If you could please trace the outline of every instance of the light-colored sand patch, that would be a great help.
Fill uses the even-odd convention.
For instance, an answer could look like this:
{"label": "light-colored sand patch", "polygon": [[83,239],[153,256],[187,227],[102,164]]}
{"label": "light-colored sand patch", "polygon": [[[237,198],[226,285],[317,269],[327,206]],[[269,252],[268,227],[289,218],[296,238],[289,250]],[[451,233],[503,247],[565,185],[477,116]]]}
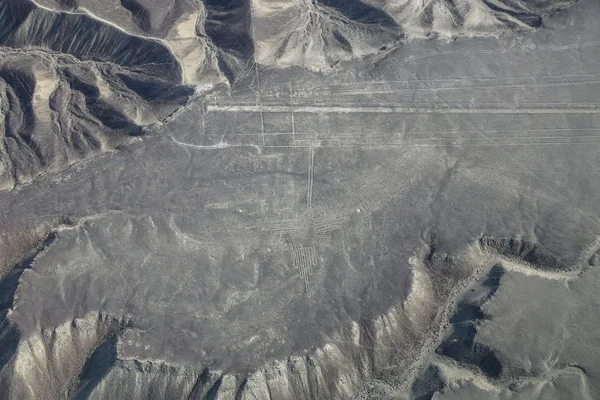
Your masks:
{"label": "light-colored sand patch", "polygon": [[434,296],[432,290],[431,281],[426,272],[426,268],[421,257],[414,256],[409,259],[409,263],[412,269],[412,280],[411,289],[406,301],[406,309],[411,320],[417,320],[422,317],[423,308],[427,308],[431,306],[431,303]]}
{"label": "light-colored sand patch", "polygon": [[167,44],[180,61],[183,72],[183,83],[188,84],[197,84],[202,82],[200,71],[206,60],[206,49],[199,39],[193,38],[188,39],[167,39],[165,40]]}
{"label": "light-colored sand patch", "polygon": [[34,74],[36,82],[32,102],[33,107],[37,110],[36,115],[38,121],[50,122],[50,115],[49,98],[56,89],[59,81],[55,73],[50,70],[41,68],[34,70]]}
{"label": "light-colored sand patch", "polygon": [[97,69],[93,69],[95,75],[96,81],[96,87],[98,88],[100,95],[101,98],[107,99],[113,96],[113,94],[109,86],[100,73]]}
{"label": "light-colored sand patch", "polygon": [[[479,0],[458,0],[453,3],[456,8],[463,15],[462,20],[453,14],[447,2],[436,0],[405,0],[396,2],[386,1],[382,8],[386,12],[401,26],[402,30],[409,39],[421,39],[434,34],[441,38],[446,39],[457,36],[496,36],[508,28],[500,21],[492,10]],[[376,6],[375,2],[366,1]],[[524,25],[519,21],[515,20],[520,25]]]}
{"label": "light-colored sand patch", "polygon": [[183,73],[183,84],[193,85],[206,84],[213,84],[221,82],[227,82],[225,78],[220,72],[217,65],[216,59],[212,54],[205,40],[196,36],[196,25],[198,21],[203,15],[203,8],[196,12],[187,16],[172,28],[164,42],[170,49],[180,62]]}
{"label": "light-colored sand patch", "polygon": [[333,24],[331,15],[326,15],[312,3],[304,0],[286,2],[266,0],[253,0],[252,7],[253,30],[252,35],[255,40],[256,61],[260,64],[277,66],[282,68],[299,65],[312,69],[321,69],[327,67],[326,55],[334,56],[334,55],[341,59],[352,57],[351,53],[345,54],[334,46],[329,46],[327,55],[325,37],[330,37]]}
{"label": "light-colored sand patch", "polygon": [[490,11],[490,10],[481,3],[477,1],[471,1],[469,10],[465,16],[463,26],[467,31],[486,30],[499,30],[502,26],[500,22]]}
{"label": "light-colored sand patch", "polygon": [[436,365],[440,368],[445,379],[452,382],[463,381],[467,381],[484,391],[494,393],[500,393],[502,389],[497,386],[482,374],[475,370],[470,369],[457,363],[453,363],[449,360],[443,357],[433,354],[432,359]]}
{"label": "light-colored sand patch", "polygon": [[177,38],[181,39],[186,38],[194,38],[197,36],[195,35],[196,23],[201,13],[199,10],[198,12],[191,14],[187,16],[178,24],[172,29],[170,33],[176,33],[173,35],[169,34],[169,37]]}

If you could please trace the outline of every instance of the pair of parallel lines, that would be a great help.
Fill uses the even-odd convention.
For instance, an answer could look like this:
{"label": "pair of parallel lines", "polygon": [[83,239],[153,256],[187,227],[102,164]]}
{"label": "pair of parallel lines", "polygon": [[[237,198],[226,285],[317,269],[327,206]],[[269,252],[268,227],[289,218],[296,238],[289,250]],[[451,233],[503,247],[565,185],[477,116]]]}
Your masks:
{"label": "pair of parallel lines", "polygon": [[298,248],[294,247],[292,251],[293,257],[294,268],[298,269],[300,273],[300,277],[303,279],[305,287],[306,294],[309,299],[312,295],[312,289],[309,277],[313,275],[313,269],[317,264],[316,253],[314,247],[310,247],[302,247]]}
{"label": "pair of parallel lines", "polygon": [[349,212],[340,212],[338,213],[330,214],[324,217],[319,218],[315,219],[314,224],[315,233],[318,235],[322,235],[334,230],[341,229],[343,223],[350,219]]}
{"label": "pair of parallel lines", "polygon": [[[300,92],[304,95],[299,98],[313,96],[344,96],[367,95],[411,93],[425,92],[429,90],[422,88],[415,88],[407,87],[378,89],[372,86],[376,86],[370,83],[366,83],[363,88],[334,88],[328,89],[310,89]],[[487,84],[475,85],[453,86],[441,86],[433,88],[433,90],[440,91],[473,90],[488,90],[493,89],[497,90],[516,89],[520,89],[525,90],[533,88],[558,87],[561,86],[571,86],[581,84],[595,84],[600,83],[600,80],[592,79],[594,80],[579,80],[552,82],[539,82],[523,84],[513,83],[515,84]],[[276,97],[274,96],[268,96],[267,98]],[[381,83],[382,87],[385,84]]]}
{"label": "pair of parallel lines", "polygon": [[[283,131],[277,132],[267,132],[264,136],[275,136],[288,135],[294,137],[298,136],[300,141],[303,136],[308,136],[312,138],[316,138],[320,136],[327,137],[348,137],[365,136],[374,137],[387,135],[388,136],[399,136],[406,137],[411,140],[449,139],[458,140],[471,138],[466,136],[461,137],[457,136],[453,137],[420,137],[415,135],[463,134],[480,133],[475,131],[470,130],[410,131],[371,132],[367,134],[363,132],[342,131],[338,132],[320,132],[316,131],[310,132],[296,132],[295,129],[290,132]],[[587,128],[569,128],[527,129],[507,129],[485,130],[484,132],[490,134],[515,132],[521,135],[526,133],[541,132],[553,133],[568,132],[600,132],[600,127],[589,127]],[[213,136],[221,138],[236,136],[253,136],[258,137],[262,133],[243,133],[234,132],[222,134],[207,134],[204,136]],[[544,138],[548,136],[519,136],[519,138]],[[494,137],[487,137],[487,139],[494,139]],[[475,139],[480,137],[471,137]]]}

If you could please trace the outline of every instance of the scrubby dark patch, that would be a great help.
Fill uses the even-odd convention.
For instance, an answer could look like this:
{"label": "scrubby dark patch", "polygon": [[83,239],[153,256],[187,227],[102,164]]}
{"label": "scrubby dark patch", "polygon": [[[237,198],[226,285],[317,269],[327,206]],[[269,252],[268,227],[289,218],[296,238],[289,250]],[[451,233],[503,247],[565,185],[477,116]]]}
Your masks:
{"label": "scrubby dark patch", "polygon": [[126,9],[131,12],[132,20],[142,31],[147,32],[151,31],[151,19],[150,14],[146,8],[138,2],[134,0],[120,0],[121,5]]}
{"label": "scrubby dark patch", "polygon": [[233,83],[237,80],[238,77],[236,71],[237,68],[231,68],[229,63],[222,57],[218,57],[217,62],[218,67],[221,72],[228,82]]}
{"label": "scrubby dark patch", "polygon": [[495,238],[485,236],[480,239],[480,245],[485,249],[491,249],[506,257],[517,258],[526,262],[540,269],[566,269],[567,267],[562,261],[550,253],[542,246],[538,243],[512,238]]}
{"label": "scrubby dark patch", "polygon": [[252,25],[251,14],[251,4],[249,0],[204,0],[206,16],[204,30],[209,39],[218,49],[218,57],[220,66],[229,81],[233,82],[239,73],[252,59],[254,55],[254,43],[251,34]]}
{"label": "scrubby dark patch", "polygon": [[599,266],[600,264],[600,251],[598,252],[597,252],[593,255],[592,255],[588,261],[588,264],[591,266]]}
{"label": "scrubby dark patch", "polygon": [[76,398],[80,400],[88,399],[92,392],[102,380],[109,372],[114,365],[117,358],[117,348],[116,350],[117,338],[115,334],[103,342],[91,355],[86,362],[78,378],[79,384],[78,392]]}
{"label": "scrubby dark patch", "polygon": [[428,232],[429,250],[425,257],[425,261],[426,265],[430,265],[434,263],[439,257],[437,249],[439,241],[437,233],[433,230]]}
{"label": "scrubby dark patch", "polygon": [[412,398],[415,400],[431,400],[435,393],[443,388],[445,384],[438,366],[433,365],[429,365],[417,378],[413,384],[411,390]]}
{"label": "scrubby dark patch", "polygon": [[348,53],[352,53],[352,47],[348,40],[337,30],[333,30],[332,33],[333,37],[337,42],[340,48],[344,50],[344,51]]}
{"label": "scrubby dark patch", "polygon": [[422,10],[420,15],[419,17],[422,24],[430,28],[431,28],[432,25],[434,20],[433,11],[433,2],[429,2],[426,7]]}

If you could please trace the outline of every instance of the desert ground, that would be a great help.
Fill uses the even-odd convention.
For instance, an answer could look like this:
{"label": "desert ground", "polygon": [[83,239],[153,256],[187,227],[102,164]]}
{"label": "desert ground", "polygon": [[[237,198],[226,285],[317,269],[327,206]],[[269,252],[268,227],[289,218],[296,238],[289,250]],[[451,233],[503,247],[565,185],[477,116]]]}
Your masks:
{"label": "desert ground", "polygon": [[600,4],[592,0],[556,4],[551,1],[405,1],[402,7],[387,1],[225,1],[121,2],[7,0],[0,8],[0,41],[0,101],[3,142],[0,158],[0,399],[541,399],[595,399],[600,397],[600,336],[596,314],[600,301],[600,133]]}

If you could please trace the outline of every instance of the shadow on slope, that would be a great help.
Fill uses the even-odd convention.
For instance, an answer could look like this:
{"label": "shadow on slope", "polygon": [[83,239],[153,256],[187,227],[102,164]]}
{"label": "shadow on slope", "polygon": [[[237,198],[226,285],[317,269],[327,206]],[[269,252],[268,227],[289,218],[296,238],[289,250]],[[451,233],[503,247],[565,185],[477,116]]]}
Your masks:
{"label": "shadow on slope", "polygon": [[349,19],[358,23],[372,25],[376,25],[389,28],[397,28],[398,26],[392,17],[382,10],[358,0],[314,0],[327,7],[331,7]]}
{"label": "shadow on slope", "polygon": [[538,243],[514,238],[497,238],[485,236],[480,239],[480,246],[485,249],[490,249],[505,257],[518,259],[526,262],[540,269],[558,269],[563,270],[569,268],[558,258],[549,252],[545,247]]}
{"label": "shadow on slope", "polygon": [[81,400],[88,399],[92,393],[94,389],[110,371],[117,359],[117,336],[113,335],[103,342],[90,356],[83,367],[78,379],[79,383],[76,399]]}
{"label": "shadow on slope", "polygon": [[19,148],[24,149],[20,156],[13,159],[13,171],[27,168],[32,164],[43,163],[44,157],[41,148],[34,138],[35,118],[33,110],[33,96],[36,84],[35,77],[28,71],[5,67],[0,69],[0,80],[5,83],[4,94],[0,93],[0,98],[5,97],[6,104],[0,105],[4,119],[4,140],[8,151],[13,152]]}
{"label": "shadow on slope", "polygon": [[488,0],[483,0],[484,4],[491,10],[499,14],[499,19],[508,22],[506,18],[502,18],[503,13],[518,20],[524,24],[529,26],[533,28],[539,28],[542,24],[542,16],[538,14],[528,12],[524,10],[516,11],[506,7],[502,7],[497,4],[499,3],[492,2]]}
{"label": "shadow on slope", "polygon": [[503,268],[499,265],[495,265],[490,271],[483,282],[474,285],[458,304],[454,315],[450,318],[451,332],[435,351],[439,354],[451,358],[460,363],[472,365],[478,368],[488,377],[497,378],[501,375],[503,368],[501,363],[492,349],[475,341],[479,324],[487,318],[481,308],[492,297],[499,287],[501,278],[504,273]]}
{"label": "shadow on slope", "polygon": [[194,93],[194,88],[187,86],[173,86],[168,82],[149,79],[141,74],[117,74],[118,78],[122,81],[124,85],[145,100],[152,103],[172,104],[181,106],[185,105],[187,101]]}
{"label": "shadow on slope", "polygon": [[0,7],[0,45],[16,48],[40,47],[53,51],[71,55],[81,60],[108,62],[124,67],[139,69],[152,76],[167,77],[174,82],[181,83],[182,73],[180,65],[169,49],[157,41],[130,35],[112,26],[96,20],[84,14],[74,14],[53,11],[37,8],[28,1],[16,0],[5,0]]}
{"label": "shadow on slope", "polygon": [[[252,28],[252,13],[250,0],[204,0],[206,16],[204,27],[204,31],[209,40],[218,48],[219,67],[229,81],[233,82],[252,60],[254,53],[254,44],[251,32]],[[202,32],[197,32],[198,36],[202,36]]]}
{"label": "shadow on slope", "polygon": [[149,32],[151,29],[151,21],[150,14],[147,8],[135,0],[120,0],[121,5],[126,9],[131,12],[131,17],[135,24],[144,32]]}
{"label": "shadow on slope", "polygon": [[137,136],[141,134],[141,127],[134,123],[122,113],[109,105],[100,99],[100,93],[98,88],[85,82],[66,69],[61,72],[67,79],[71,88],[81,93],[85,96],[85,103],[87,111],[101,122],[105,126],[113,130],[122,131],[131,136]]}
{"label": "shadow on slope", "polygon": [[34,261],[37,256],[46,249],[57,239],[55,233],[51,233],[33,249],[18,263],[8,272],[0,282],[0,384],[6,391],[10,387],[9,382],[13,371],[6,370],[7,366],[16,353],[21,339],[21,334],[17,326],[11,323],[7,316],[9,311],[12,307],[19,284],[20,277],[26,270],[31,268]]}

